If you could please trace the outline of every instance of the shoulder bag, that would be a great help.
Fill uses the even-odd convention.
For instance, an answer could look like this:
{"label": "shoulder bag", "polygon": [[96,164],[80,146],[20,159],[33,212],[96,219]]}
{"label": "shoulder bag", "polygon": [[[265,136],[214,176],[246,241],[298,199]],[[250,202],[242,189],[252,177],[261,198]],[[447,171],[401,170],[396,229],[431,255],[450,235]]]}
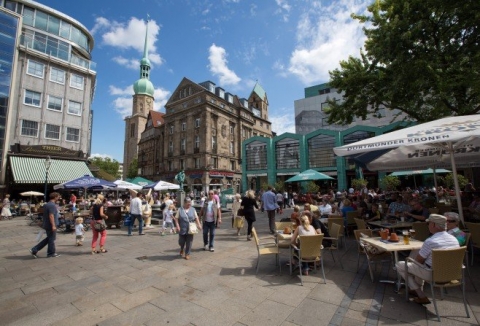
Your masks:
{"label": "shoulder bag", "polygon": [[100,219],[102,220],[95,220],[94,228],[97,232],[101,232],[105,230],[106,228],[106,224],[104,220],[105,219]]}
{"label": "shoulder bag", "polygon": [[196,223],[190,221],[190,218],[186,211],[185,211],[183,207],[181,209],[185,215],[186,215],[189,222],[188,234],[196,234],[198,233],[198,229]]}

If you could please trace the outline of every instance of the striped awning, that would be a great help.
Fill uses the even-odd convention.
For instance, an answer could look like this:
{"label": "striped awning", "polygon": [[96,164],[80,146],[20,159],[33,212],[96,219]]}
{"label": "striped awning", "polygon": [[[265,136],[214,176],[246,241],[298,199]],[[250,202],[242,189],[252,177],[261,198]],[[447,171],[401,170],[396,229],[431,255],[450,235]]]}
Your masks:
{"label": "striped awning", "polygon": [[[38,158],[15,156],[10,156],[10,164],[15,184],[16,183],[44,183],[46,175],[45,158]],[[48,184],[56,184],[61,183],[87,175],[93,176],[87,165],[84,161],[75,161],[69,160],[51,159],[51,165],[48,172]]]}

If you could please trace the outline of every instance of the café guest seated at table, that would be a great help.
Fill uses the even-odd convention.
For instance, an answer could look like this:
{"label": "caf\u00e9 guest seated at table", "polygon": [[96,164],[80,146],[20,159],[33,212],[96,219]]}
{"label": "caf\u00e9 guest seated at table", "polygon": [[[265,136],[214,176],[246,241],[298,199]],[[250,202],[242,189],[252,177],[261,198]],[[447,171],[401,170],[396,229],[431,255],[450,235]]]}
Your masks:
{"label": "caf\u00e9 guest seated at table", "polygon": [[409,206],[403,203],[403,196],[399,195],[396,195],[396,201],[390,203],[388,207],[387,214],[387,216],[398,216],[404,212],[404,211],[408,211],[410,208]]}
{"label": "caf\u00e9 guest seated at table", "polygon": [[[306,212],[302,212],[302,214],[300,218],[300,224],[295,230],[291,240],[292,245],[297,246],[298,246],[297,240],[298,236],[313,235],[317,234],[317,232],[311,224],[309,218],[309,216],[307,216]],[[308,263],[302,263],[302,271],[304,275],[308,275]],[[308,211],[309,215],[311,215],[310,211],[309,213]]]}
{"label": "caf\u00e9 guest seated at table", "polygon": [[[426,267],[431,269],[432,261],[432,249],[443,249],[458,248],[459,244],[456,238],[446,232],[447,217],[437,214],[431,214],[427,220],[430,233],[434,234],[425,241],[415,258],[416,263],[408,262],[408,267],[409,275],[408,280],[409,294],[415,297],[414,301],[419,304],[429,304],[430,302],[422,290],[424,280],[429,280],[431,276],[430,271],[423,269]],[[405,261],[400,261],[396,263],[396,267],[399,274],[405,279],[406,263]]]}
{"label": "caf\u00e9 guest seated at table", "polygon": [[373,203],[370,210],[366,211],[364,217],[366,222],[371,222],[375,221],[380,220],[382,219],[382,215],[380,211],[379,212],[379,207],[377,203]]}
{"label": "caf\u00e9 guest seated at table", "polygon": [[412,210],[408,212],[404,212],[404,216],[405,216],[408,222],[423,221],[424,221],[428,218],[430,214],[428,209],[424,207],[422,203],[418,200],[414,200],[410,202],[412,209]]}

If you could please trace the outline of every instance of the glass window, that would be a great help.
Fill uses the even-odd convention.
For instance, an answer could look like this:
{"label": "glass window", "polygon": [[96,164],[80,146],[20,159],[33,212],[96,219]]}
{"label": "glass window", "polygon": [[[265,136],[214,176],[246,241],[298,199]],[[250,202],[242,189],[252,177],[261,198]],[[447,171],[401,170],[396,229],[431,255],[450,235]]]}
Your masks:
{"label": "glass window", "polygon": [[79,142],[80,138],[79,134],[80,132],[80,130],[76,128],[67,127],[66,130],[66,141]]}
{"label": "glass window", "polygon": [[198,119],[195,119],[195,128],[199,128],[200,126],[200,118],[196,118]]}
{"label": "glass window", "polygon": [[65,71],[55,68],[52,67],[50,70],[50,81],[61,84],[64,84],[65,82]]}
{"label": "glass window", "polygon": [[246,146],[246,150],[247,170],[267,169],[267,148],[265,143],[259,141],[255,141]]}
{"label": "glass window", "polygon": [[233,154],[234,154],[234,143],[232,140],[230,143],[230,153]]}
{"label": "glass window", "polygon": [[172,153],[173,151],[173,142],[171,141],[169,141],[169,152]]}
{"label": "glass window", "polygon": [[236,168],[236,162],[233,160],[231,160],[230,163],[231,164],[230,168],[231,170],[235,170]]}
{"label": "glass window", "polygon": [[46,51],[46,35],[36,32],[35,33],[34,38],[34,42],[33,47],[34,49],[43,53],[47,52]]}
{"label": "glass window", "polygon": [[218,168],[218,159],[216,157],[212,157],[211,160],[212,169],[213,168]]}
{"label": "glass window", "polygon": [[200,138],[199,136],[195,136],[195,141],[194,139],[195,146],[194,144],[195,148],[197,148],[198,150],[200,142]]}
{"label": "glass window", "polygon": [[184,131],[186,130],[186,122],[182,122],[182,127],[181,125],[182,131]]}
{"label": "glass window", "polygon": [[181,150],[184,151],[185,151],[186,147],[186,140],[187,139],[183,138],[181,140]]}
{"label": "glass window", "polygon": [[32,8],[25,6],[23,12],[23,24],[30,26],[33,26],[34,16],[35,10]]}
{"label": "glass window", "polygon": [[130,127],[130,137],[133,138],[135,137],[135,123],[132,123]]}
{"label": "glass window", "polygon": [[70,86],[76,88],[83,90],[84,84],[84,77],[79,75],[73,74],[71,74],[70,82]]}
{"label": "glass window", "polygon": [[81,115],[81,103],[69,100],[68,112],[69,114],[80,115]]}
{"label": "glass window", "polygon": [[57,97],[50,95],[49,94],[48,101],[48,109],[49,109],[53,110],[62,112],[62,106],[63,100],[61,97]]}
{"label": "glass window", "polygon": [[47,37],[47,39],[46,54],[47,54],[51,56],[58,57],[58,47],[59,49],[58,43],[58,39],[51,37]]}
{"label": "glass window", "polygon": [[336,163],[335,156],[333,150],[335,146],[335,137],[333,136],[320,134],[307,140],[308,152],[308,156],[309,166],[318,168],[327,167],[335,167]]}
{"label": "glass window", "polygon": [[38,77],[43,79],[44,71],[44,64],[32,60],[28,60],[27,74],[37,77]]}
{"label": "glass window", "polygon": [[212,149],[216,149],[217,147],[217,138],[216,136],[212,136]]}
{"label": "glass window", "polygon": [[290,138],[286,138],[277,142],[275,150],[276,152],[276,157],[277,169],[292,168],[299,168],[299,141],[295,139]]}
{"label": "glass window", "polygon": [[5,3],[5,8],[6,8],[10,10],[15,12],[16,10],[16,2],[8,0],[6,0]]}
{"label": "glass window", "polygon": [[173,134],[174,130],[174,126],[172,125],[170,125],[170,134]]}
{"label": "glass window", "polygon": [[47,31],[47,26],[48,16],[47,14],[38,10],[35,13],[35,19],[34,26],[39,29]]}
{"label": "glass window", "polygon": [[24,136],[34,137],[38,137],[38,122],[34,121],[26,120],[22,120],[21,135]]}
{"label": "glass window", "polygon": [[62,20],[61,23],[60,27],[60,31],[59,35],[64,38],[69,39],[70,39],[70,36],[71,24]]}
{"label": "glass window", "polygon": [[24,104],[29,105],[40,107],[41,97],[41,93],[29,90],[25,90]]}
{"label": "glass window", "polygon": [[59,34],[60,23],[60,19],[57,18],[53,16],[49,16],[48,19],[48,24],[47,31],[50,33],[57,35]]}
{"label": "glass window", "polygon": [[52,139],[60,139],[60,126],[56,125],[46,124],[45,133],[45,138]]}
{"label": "glass window", "polygon": [[195,168],[200,168],[200,158],[195,158],[194,160]]}

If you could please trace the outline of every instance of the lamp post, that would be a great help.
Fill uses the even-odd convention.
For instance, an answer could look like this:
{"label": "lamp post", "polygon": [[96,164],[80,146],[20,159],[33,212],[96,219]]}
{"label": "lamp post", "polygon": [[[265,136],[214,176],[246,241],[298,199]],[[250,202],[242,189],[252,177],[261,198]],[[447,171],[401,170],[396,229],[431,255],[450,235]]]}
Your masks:
{"label": "lamp post", "polygon": [[52,162],[49,155],[47,157],[44,163],[45,165],[45,176],[44,193],[44,203],[47,203],[47,192],[48,174],[49,170]]}

